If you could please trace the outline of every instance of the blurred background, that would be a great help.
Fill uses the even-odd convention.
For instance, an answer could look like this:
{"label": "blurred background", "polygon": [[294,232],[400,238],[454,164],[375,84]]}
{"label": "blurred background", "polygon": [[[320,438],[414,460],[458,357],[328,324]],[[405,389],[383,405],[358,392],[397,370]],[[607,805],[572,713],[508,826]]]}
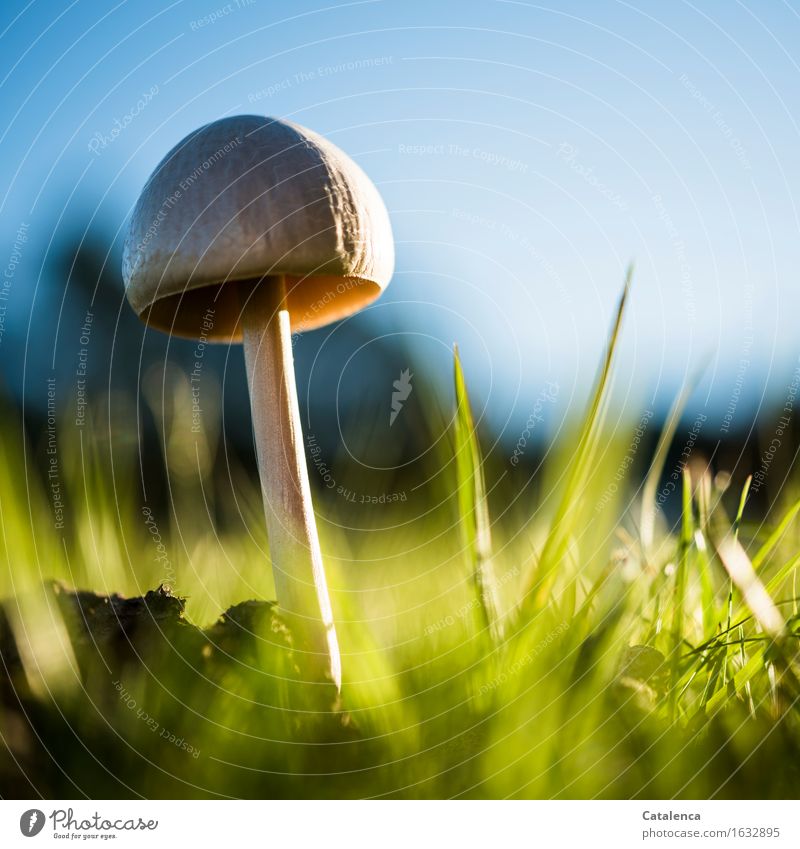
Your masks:
{"label": "blurred background", "polygon": [[[641,444],[652,446],[672,402],[688,381],[697,380],[676,439],[676,456],[687,447],[738,477],[764,469],[756,499],[778,492],[797,445],[793,428],[778,423],[797,390],[800,241],[794,192],[800,181],[798,102],[800,11],[794,3],[563,2],[556,9],[514,0],[469,3],[372,0],[336,3],[253,0],[117,3],[4,0],[0,17],[3,57],[0,195],[0,356],[8,416],[22,416],[35,467],[46,475],[49,439],[80,444],[91,423],[93,448],[112,473],[118,450],[135,457],[140,501],[161,508],[216,469],[220,489],[255,471],[241,349],[206,347],[197,397],[187,380],[196,358],[196,344],[144,330],[125,302],[119,263],[128,217],[144,182],[166,152],[192,129],[228,114],[251,113],[288,118],[324,134],[354,158],[378,185],[390,212],[397,244],[397,274],[377,304],[341,324],[306,334],[294,346],[304,427],[317,447],[310,471],[320,514],[333,516],[338,503],[412,502],[415,491],[428,492],[413,512],[424,517],[452,414],[452,344],[457,341],[495,486],[519,492],[534,481],[540,461],[586,403],[629,261],[637,270],[616,375],[614,421],[628,428],[644,421]],[[392,422],[392,394],[405,369],[413,388]],[[368,528],[392,514],[353,510],[353,526]],[[199,399],[202,428],[193,428],[192,398]]]}
{"label": "blurred background", "polygon": [[[0,745],[0,795],[39,796],[220,793],[262,796],[480,793],[673,798],[779,796],[800,785],[795,687],[785,689],[778,643],[750,617],[713,552],[709,521],[721,501],[794,638],[797,634],[800,479],[794,470],[800,440],[794,414],[800,392],[800,210],[800,0],[619,0],[438,0],[1,0],[0,5],[0,631]],[[354,317],[295,339],[297,381],[314,504],[345,670],[345,707],[355,717],[354,744],[317,745],[296,710],[283,648],[270,659],[250,604],[275,598],[241,348],[171,338],[142,326],[126,302],[121,273],[122,246],[136,197],[159,162],[188,132],[224,116],[248,113],[289,119],[323,134],[361,165],[385,198],[396,239],[397,271],[385,295]],[[635,266],[606,419],[576,453],[576,440],[630,263]],[[484,504],[454,432],[453,344],[459,349],[483,456],[492,543],[482,521]],[[159,594],[176,628],[131,638],[126,609],[149,620],[156,604],[107,596],[141,596],[163,583],[187,602]],[[504,643],[486,641],[490,625],[547,590],[544,614],[507,618],[521,629]],[[685,642],[690,651],[669,673],[635,673],[631,648],[674,659]],[[97,634],[117,634],[117,656],[80,637],[88,608]],[[494,574],[499,617],[493,621],[475,590]],[[696,490],[675,534],[684,469]],[[664,465],[653,447],[677,420]],[[57,712],[44,713],[44,694],[63,695]],[[731,710],[718,722],[700,714],[723,703]],[[180,740],[167,745],[140,713]],[[619,711],[635,692],[643,714]]]}

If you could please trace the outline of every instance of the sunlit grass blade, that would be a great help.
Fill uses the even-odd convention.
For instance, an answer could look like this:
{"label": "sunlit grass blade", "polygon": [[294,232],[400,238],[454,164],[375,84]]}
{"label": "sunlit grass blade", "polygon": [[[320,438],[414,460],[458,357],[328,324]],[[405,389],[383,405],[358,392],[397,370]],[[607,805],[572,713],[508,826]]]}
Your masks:
{"label": "sunlit grass blade", "polygon": [[796,501],[786,513],[776,528],[754,556],[752,560],[753,568],[758,571],[772,551],[775,549],[790,525],[797,515],[800,510],[800,501]]}
{"label": "sunlit grass blade", "polygon": [[[732,532],[734,541],[738,541],[739,532],[753,475],[749,475],[746,480],[741,493],[737,511],[732,527]],[[733,593],[734,585],[732,579],[729,582],[727,602],[727,611],[726,632],[730,632],[733,615]],[[729,648],[726,651],[726,658],[725,677],[727,682],[728,660],[730,653]]]}
{"label": "sunlit grass blade", "polygon": [[[764,652],[763,648],[752,654],[746,663],[732,678],[731,685],[736,692],[741,691],[762,669],[764,665]],[[724,707],[729,697],[727,689],[721,687],[705,704],[703,709],[707,712],[712,712]]]}
{"label": "sunlit grass blade", "polygon": [[[795,519],[800,508],[800,501],[797,501],[784,515],[776,528],[765,542],[759,549],[752,559],[752,568],[759,573],[770,554],[776,551],[790,524]],[[784,563],[766,583],[765,589],[768,595],[777,591],[782,583],[800,567],[800,556],[794,556]],[[733,595],[732,590],[729,595],[729,605],[728,628],[732,627],[731,623],[740,609],[733,604]],[[734,525],[735,530],[734,539],[738,539],[738,528],[741,522],[741,516],[739,516],[739,523]],[[743,512],[740,506],[740,513]]]}
{"label": "sunlit grass blade", "polygon": [[11,629],[28,685],[37,698],[44,699],[65,695],[79,686],[80,676],[72,644],[54,595],[46,585],[34,584],[25,592],[18,593],[14,600],[6,602],[3,606],[6,617]]}
{"label": "sunlit grass blade", "polygon": [[790,575],[795,574],[800,566],[800,554],[792,558],[782,566],[766,584],[767,591],[771,594],[777,591],[783,581],[787,579]]}
{"label": "sunlit grass blade", "polygon": [[746,480],[743,486],[736,515],[732,527],[734,539],[738,539],[739,532],[752,481],[752,475],[749,475]]}
{"label": "sunlit grass blade", "polygon": [[668,454],[687,402],[696,389],[705,370],[705,363],[686,384],[672,405],[666,422],[659,438],[642,491],[642,506],[640,522],[640,535],[645,557],[652,547],[654,539],[656,508],[656,495]]}
{"label": "sunlit grass blade", "polygon": [[674,720],[679,673],[679,664],[683,639],[683,624],[689,552],[694,534],[694,529],[691,482],[688,471],[684,470],[682,492],[682,525],[679,543],[679,555],[675,578],[673,598],[672,639],[669,710],[670,719]]}
{"label": "sunlit grass blade", "polygon": [[[755,718],[756,713],[752,690],[751,682],[749,680],[745,682],[744,689],[747,702],[751,718]],[[745,648],[745,636],[743,626],[739,626],[739,633],[740,657],[741,668],[745,668],[748,661],[748,657]]]}
{"label": "sunlit grass blade", "polygon": [[721,560],[736,587],[742,595],[745,602],[765,633],[774,639],[780,639],[784,634],[784,621],[768,592],[756,573],[754,566],[741,545],[730,533],[716,542],[716,547]]}
{"label": "sunlit grass blade", "polygon": [[467,554],[484,624],[496,641],[502,637],[502,625],[499,607],[498,590],[491,557],[491,531],[483,472],[482,459],[457,346],[454,346],[454,375],[455,397],[457,406],[454,427],[458,509],[463,546]]}
{"label": "sunlit grass blade", "polygon": [[[715,542],[720,558],[735,585],[763,632],[770,640],[769,648],[774,661],[776,658],[781,667],[782,674],[780,683],[789,685],[794,693],[798,690],[798,678],[787,639],[788,634],[784,620],[766,588],[758,576],[753,564],[741,545],[730,532]],[[748,663],[738,675],[734,676],[734,685],[739,691],[750,679],[759,665],[752,670]],[[774,690],[779,682],[770,671],[772,661],[767,666],[767,672],[774,677]],[[766,656],[763,652],[758,655],[760,662],[766,663]],[[708,702],[708,707],[713,707],[717,700],[713,699]]]}
{"label": "sunlit grass blade", "polygon": [[524,618],[528,618],[543,607],[569,547],[569,542],[580,517],[581,494],[589,478],[598,446],[607,408],[608,392],[613,362],[632,279],[633,267],[627,269],[625,282],[590,405],[583,422],[566,485],[535,571],[522,588],[520,614]]}
{"label": "sunlit grass blade", "polygon": [[706,469],[700,477],[696,490],[696,496],[698,511],[698,525],[693,532],[694,556],[700,581],[701,593],[702,617],[704,634],[710,634],[717,624],[717,610],[715,602],[711,563],[709,558],[707,542],[709,535],[709,519],[712,508],[712,483],[710,474]]}

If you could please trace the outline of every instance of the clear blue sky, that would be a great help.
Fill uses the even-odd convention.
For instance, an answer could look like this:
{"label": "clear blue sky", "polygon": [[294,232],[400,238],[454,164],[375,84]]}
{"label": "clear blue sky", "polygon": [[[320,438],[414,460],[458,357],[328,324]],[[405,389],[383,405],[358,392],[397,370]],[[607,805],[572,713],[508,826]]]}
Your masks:
{"label": "clear blue sky", "polygon": [[118,240],[138,191],[162,155],[189,130],[223,115],[247,112],[287,117],[327,135],[356,159],[378,184],[390,211],[398,247],[398,274],[373,314],[376,329],[413,334],[431,370],[448,375],[447,345],[458,340],[474,394],[497,423],[526,414],[547,379],[559,380],[563,403],[592,379],[627,261],[636,260],[636,281],[617,385],[622,397],[667,399],[706,354],[712,358],[707,384],[718,407],[725,408],[738,378],[744,398],[757,401],[766,385],[779,397],[790,383],[800,349],[800,213],[800,5],[786,2],[558,2],[427,2],[380,0],[354,3],[238,1],[99,3],[3,0],[1,18],[0,250],[5,269],[22,222],[29,235],[8,294],[3,344],[10,346],[27,322],[35,296],[43,256],[62,234],[92,221]]}

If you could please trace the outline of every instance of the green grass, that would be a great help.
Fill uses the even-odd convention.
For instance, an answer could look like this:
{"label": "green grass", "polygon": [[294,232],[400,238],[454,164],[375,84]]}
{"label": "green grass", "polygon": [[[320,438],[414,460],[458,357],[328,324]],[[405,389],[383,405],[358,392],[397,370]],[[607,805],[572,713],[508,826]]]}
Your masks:
{"label": "green grass", "polygon": [[[130,409],[119,401],[97,411],[92,429],[58,428],[59,473],[67,511],[66,530],[54,529],[52,494],[35,470],[36,450],[8,423],[0,444],[1,596],[14,647],[2,646],[5,675],[0,675],[0,790],[3,796],[51,796],[602,797],[781,797],[797,795],[800,747],[797,663],[798,503],[767,518],[748,515],[747,492],[734,492],[705,470],[679,471],[680,522],[670,529],[653,506],[658,481],[665,471],[666,438],[650,459],[641,452],[612,496],[607,487],[631,445],[631,434],[606,426],[613,361],[622,327],[628,279],[585,418],[542,470],[544,495],[528,505],[524,522],[513,521],[494,485],[503,475],[497,463],[484,463],[460,360],[456,352],[449,442],[440,449],[436,507],[416,514],[403,503],[369,534],[353,532],[347,505],[327,506],[320,527],[343,655],[344,685],[338,713],[320,688],[297,681],[283,632],[273,617],[236,619],[200,635],[185,624],[153,619],[143,636],[129,633],[113,651],[75,637],[76,628],[41,582],[55,579],[100,593],[139,596],[165,582],[186,599],[185,620],[207,629],[233,603],[273,597],[259,493],[252,478],[233,466],[228,495],[208,485],[215,434],[202,434],[191,442],[177,401],[163,429],[164,454],[171,481],[169,513],[149,513],[137,493],[137,456]],[[678,405],[666,435],[671,438],[679,416]],[[176,376],[173,396],[187,389]]]}

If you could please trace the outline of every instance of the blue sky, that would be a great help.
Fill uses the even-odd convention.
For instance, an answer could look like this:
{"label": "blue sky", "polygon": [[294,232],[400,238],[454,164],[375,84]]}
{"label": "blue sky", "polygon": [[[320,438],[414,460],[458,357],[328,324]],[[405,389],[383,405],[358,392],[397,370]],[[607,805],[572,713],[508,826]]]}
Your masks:
{"label": "blue sky", "polygon": [[627,262],[636,260],[636,278],[617,382],[619,397],[637,407],[668,403],[683,380],[707,356],[711,362],[699,398],[725,410],[738,384],[743,399],[736,416],[747,417],[766,389],[778,400],[785,393],[800,354],[796,318],[800,304],[800,216],[795,195],[800,189],[800,8],[797,3],[565,2],[553,7],[526,2],[265,2],[16,2],[5,0],[0,17],[3,62],[0,194],[0,255],[6,268],[22,223],[28,233],[8,296],[5,345],[19,344],[31,314],[46,308],[45,258],[60,238],[90,226],[103,229],[117,247],[138,191],[165,151],[195,127],[227,114],[256,113],[289,118],[325,134],[357,160],[378,185],[389,207],[397,243],[397,274],[387,293],[370,313],[373,331],[406,334],[435,375],[449,376],[449,344],[458,340],[474,397],[497,426],[526,415],[547,380],[559,381],[563,405],[581,397],[593,377]]}

